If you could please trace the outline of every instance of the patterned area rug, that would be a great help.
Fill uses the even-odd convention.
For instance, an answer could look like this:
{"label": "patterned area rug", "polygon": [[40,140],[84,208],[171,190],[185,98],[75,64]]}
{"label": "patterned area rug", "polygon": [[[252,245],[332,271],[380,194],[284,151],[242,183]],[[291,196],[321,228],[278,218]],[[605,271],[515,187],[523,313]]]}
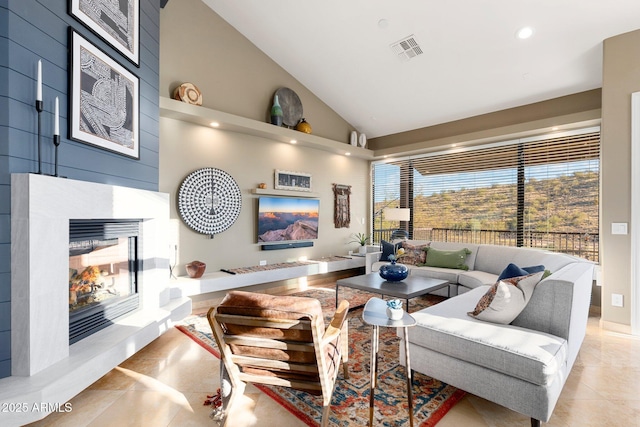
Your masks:
{"label": "patterned area rug", "polygon": [[[350,346],[349,361],[350,379],[346,380],[339,374],[331,405],[330,425],[342,427],[368,425],[370,388],[369,371],[371,327],[362,322],[362,309],[368,299],[376,295],[347,288],[340,288],[340,299],[348,299],[350,303],[349,322],[349,338]],[[409,422],[407,413],[406,380],[404,368],[398,361],[399,338],[393,328],[380,328],[380,350],[379,381],[375,393],[375,425],[391,427],[408,426]],[[465,392],[416,372],[413,381],[415,425],[426,427],[433,426],[464,396]],[[309,426],[320,426],[322,407],[321,398],[302,392],[281,387],[257,385],[257,387]],[[215,355],[220,357],[205,315],[189,317],[176,327]],[[293,295],[317,298],[322,303],[327,325],[335,310],[335,288],[316,288]],[[411,299],[410,312],[432,305],[443,299],[434,295]]]}

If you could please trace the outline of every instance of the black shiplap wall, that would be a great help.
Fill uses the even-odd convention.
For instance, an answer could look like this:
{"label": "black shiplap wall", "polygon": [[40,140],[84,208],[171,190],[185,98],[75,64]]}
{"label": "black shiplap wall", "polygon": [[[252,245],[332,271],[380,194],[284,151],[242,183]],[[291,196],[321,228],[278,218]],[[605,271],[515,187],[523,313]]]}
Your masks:
{"label": "black shiplap wall", "polygon": [[[43,138],[42,143],[42,169],[44,173],[53,173],[54,150],[52,142],[54,99],[59,96],[61,145],[59,149],[59,174],[72,179],[125,186],[156,191],[158,187],[159,151],[159,0],[140,0],[140,68],[136,67],[117,51],[99,38],[68,14],[68,0],[0,0],[0,379],[11,375],[10,303],[11,293],[10,248],[10,173],[37,172],[37,117],[34,105],[36,92],[37,60],[42,59],[44,111],[42,115]],[[140,159],[136,160],[67,139],[68,73],[68,26],[73,28],[140,78]]]}

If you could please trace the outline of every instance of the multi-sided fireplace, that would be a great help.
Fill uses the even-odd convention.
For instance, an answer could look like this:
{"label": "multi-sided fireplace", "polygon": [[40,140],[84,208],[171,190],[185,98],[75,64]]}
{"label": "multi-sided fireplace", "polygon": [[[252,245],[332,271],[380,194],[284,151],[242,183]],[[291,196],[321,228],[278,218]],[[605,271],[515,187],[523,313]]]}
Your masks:
{"label": "multi-sided fireplace", "polygon": [[139,304],[139,296],[137,290],[139,220],[77,220],[71,219],[69,228],[69,340],[71,344],[110,325],[117,318],[138,308]]}

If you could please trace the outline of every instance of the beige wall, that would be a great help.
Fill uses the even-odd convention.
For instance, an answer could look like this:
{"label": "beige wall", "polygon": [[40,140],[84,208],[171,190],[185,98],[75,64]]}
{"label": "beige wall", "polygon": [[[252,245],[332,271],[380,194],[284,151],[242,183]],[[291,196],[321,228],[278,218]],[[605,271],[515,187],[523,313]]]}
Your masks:
{"label": "beige wall", "polygon": [[303,105],[303,115],[312,127],[315,135],[347,143],[351,132],[354,128],[260,50],[215,13],[200,0],[173,0],[160,12],[160,96],[171,97],[174,89],[182,83],[191,82],[203,92],[203,106],[259,121],[267,121],[274,94],[279,87],[288,87],[297,93]]}
{"label": "beige wall", "polygon": [[[159,190],[170,194],[172,201],[171,215],[179,249],[177,274],[185,275],[184,264],[196,259],[206,263],[208,272],[229,268],[256,265],[261,259],[273,263],[294,260],[302,256],[312,258],[346,253],[356,246],[347,244],[351,233],[366,232],[369,223],[367,218],[369,198],[369,165],[366,161],[242,134],[204,127],[166,118],[160,118],[160,167]],[[281,86],[292,88],[301,98],[307,119],[313,125],[313,134],[346,142],[351,127],[324,104],[208,8],[199,0],[170,1],[161,14],[160,96],[168,97],[176,84],[187,81],[195,83],[203,93],[203,106],[261,121],[265,120],[274,91]],[[250,192],[262,181],[273,189],[274,169],[306,172],[312,175],[313,191],[318,193],[321,207],[318,239],[313,247],[270,251],[261,251],[257,241],[256,221],[257,215],[257,197]],[[191,171],[203,167],[214,167],[226,171],[236,180],[242,192],[242,210],[233,227],[211,239],[192,231],[180,221],[177,211],[176,196],[180,183]],[[333,182],[352,186],[351,211],[352,217],[351,228],[335,229],[333,223]]]}
{"label": "beige wall", "polygon": [[513,108],[405,132],[372,139],[368,141],[369,148],[374,149],[377,155],[389,154],[399,150],[407,152],[441,147],[455,143],[485,143],[497,140],[525,137],[550,132],[553,127],[559,127],[562,131],[599,124],[601,113],[601,89],[594,89],[588,91]]}
{"label": "beige wall", "polygon": [[[602,94],[602,139],[601,226],[603,277],[602,300],[602,321],[624,325],[631,325],[631,244],[630,235],[611,235],[611,222],[631,222],[631,94],[640,90],[640,30],[610,38],[604,41],[603,89]],[[623,294],[624,298],[624,308],[611,306],[611,293]]]}

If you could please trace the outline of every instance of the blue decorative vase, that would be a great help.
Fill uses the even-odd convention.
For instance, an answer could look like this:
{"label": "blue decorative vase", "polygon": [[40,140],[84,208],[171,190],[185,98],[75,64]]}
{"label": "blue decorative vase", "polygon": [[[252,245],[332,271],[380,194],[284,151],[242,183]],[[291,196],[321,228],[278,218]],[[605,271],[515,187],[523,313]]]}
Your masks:
{"label": "blue decorative vase", "polygon": [[408,268],[402,264],[397,264],[394,260],[390,264],[386,264],[381,266],[379,270],[379,273],[382,278],[388,281],[401,281],[407,278],[408,274]]}

